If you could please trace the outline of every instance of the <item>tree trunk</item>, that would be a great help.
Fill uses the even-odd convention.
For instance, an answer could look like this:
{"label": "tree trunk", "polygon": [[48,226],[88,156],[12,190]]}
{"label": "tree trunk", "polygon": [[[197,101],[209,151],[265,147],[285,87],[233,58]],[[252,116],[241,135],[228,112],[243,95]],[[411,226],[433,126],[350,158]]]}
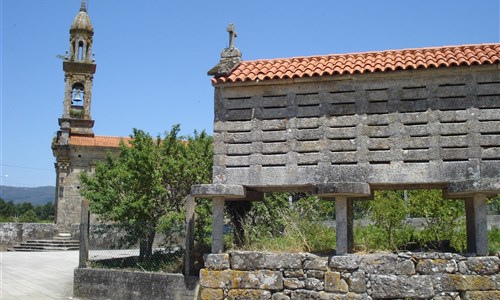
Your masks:
{"label": "tree trunk", "polygon": [[153,252],[153,243],[155,236],[155,231],[154,227],[151,231],[150,229],[146,234],[146,236],[140,239],[140,249],[139,260],[142,261],[151,257]]}
{"label": "tree trunk", "polygon": [[244,228],[243,223],[246,215],[251,208],[251,201],[226,201],[226,205],[230,214],[231,220],[234,226],[234,232],[233,236],[235,245],[238,246],[242,246],[244,242]]}

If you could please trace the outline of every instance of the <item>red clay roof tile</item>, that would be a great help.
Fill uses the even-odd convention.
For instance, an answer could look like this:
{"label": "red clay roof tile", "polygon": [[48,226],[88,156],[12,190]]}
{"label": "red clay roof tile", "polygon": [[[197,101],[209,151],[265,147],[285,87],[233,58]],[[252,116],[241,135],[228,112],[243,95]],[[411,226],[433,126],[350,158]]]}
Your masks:
{"label": "red clay roof tile", "polygon": [[87,137],[83,136],[70,136],[70,145],[77,146],[100,147],[114,148],[118,148],[122,139],[125,142],[131,141],[129,137],[123,137],[101,136]]}
{"label": "red clay roof tile", "polygon": [[376,52],[358,53],[290,58],[286,59],[280,59],[244,61],[230,74],[226,76],[213,78],[211,82],[216,83],[294,78],[299,78],[317,76],[327,76],[345,74],[383,72],[424,68],[432,68],[469,65],[494,64],[500,63],[500,44],[478,44],[472,45],[452,46],[429,48],[395,50]]}

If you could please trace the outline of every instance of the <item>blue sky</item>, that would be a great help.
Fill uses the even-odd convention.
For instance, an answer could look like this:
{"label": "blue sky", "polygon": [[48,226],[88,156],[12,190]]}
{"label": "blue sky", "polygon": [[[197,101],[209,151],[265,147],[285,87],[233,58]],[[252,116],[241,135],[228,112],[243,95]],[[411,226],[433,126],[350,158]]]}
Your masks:
{"label": "blue sky", "polygon": [[[161,134],[177,123],[181,124],[183,134],[191,134],[195,129],[213,132],[213,88],[206,73],[219,59],[220,52],[228,43],[226,28],[229,23],[234,23],[238,34],[236,45],[242,52],[245,60],[437,46],[500,42],[500,0],[369,0],[333,1],[259,0],[245,1],[141,0],[89,0],[89,14],[95,31],[93,49],[97,65],[93,89],[92,116],[95,121],[94,132],[98,135],[128,136],[134,127],[145,130],[154,135]],[[62,61],[56,57],[69,49],[69,28],[80,7],[80,0],[0,0],[1,6],[1,179],[1,184],[15,186],[55,185],[54,159],[50,146],[51,140],[58,129],[57,119],[61,116],[64,85]]]}

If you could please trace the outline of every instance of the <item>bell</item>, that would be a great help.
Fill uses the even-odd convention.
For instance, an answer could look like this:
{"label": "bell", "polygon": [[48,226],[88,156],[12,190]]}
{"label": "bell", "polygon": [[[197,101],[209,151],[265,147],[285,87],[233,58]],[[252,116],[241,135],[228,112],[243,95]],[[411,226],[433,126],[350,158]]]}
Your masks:
{"label": "bell", "polygon": [[76,92],[74,96],[73,101],[79,102],[82,101],[81,94],[80,92]]}

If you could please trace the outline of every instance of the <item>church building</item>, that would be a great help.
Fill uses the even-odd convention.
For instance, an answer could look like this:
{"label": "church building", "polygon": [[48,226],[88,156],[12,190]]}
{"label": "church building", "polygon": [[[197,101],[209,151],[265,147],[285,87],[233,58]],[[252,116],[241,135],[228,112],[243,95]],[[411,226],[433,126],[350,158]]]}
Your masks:
{"label": "church building", "polygon": [[117,152],[122,138],[109,136],[96,136],[93,131],[94,121],[91,116],[92,98],[92,88],[96,66],[92,52],[94,31],[88,15],[86,1],[82,1],[81,7],[70,28],[70,42],[69,49],[63,63],[65,79],[63,110],[62,115],[59,119],[60,128],[52,143],[53,154],[56,159],[55,167],[56,171],[56,222],[59,233],[68,233],[71,229],[71,225],[80,223],[81,202],[83,198],[80,193],[80,184],[79,175],[84,171],[91,171],[93,162],[97,160],[103,160],[109,152]]}

